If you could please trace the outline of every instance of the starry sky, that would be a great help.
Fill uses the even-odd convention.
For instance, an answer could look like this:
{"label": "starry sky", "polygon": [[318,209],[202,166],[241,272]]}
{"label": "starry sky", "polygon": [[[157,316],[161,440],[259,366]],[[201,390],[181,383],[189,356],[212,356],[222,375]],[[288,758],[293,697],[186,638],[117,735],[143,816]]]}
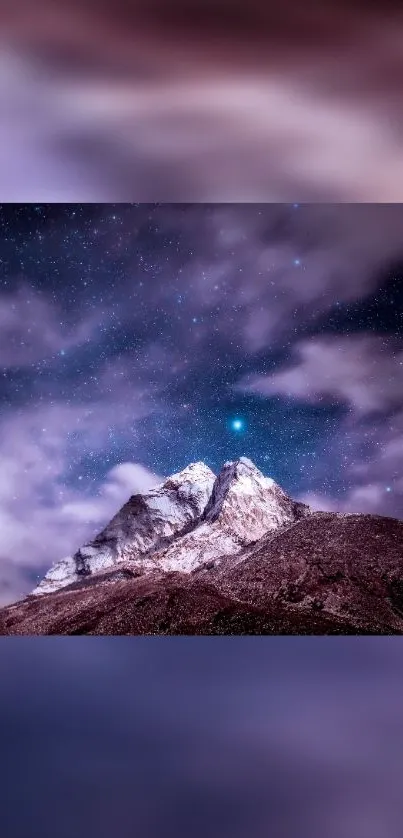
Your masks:
{"label": "starry sky", "polygon": [[2,838],[69,838],[142,836],[149,838],[265,838],[269,835],[305,838],[400,838],[403,812],[402,779],[403,726],[402,721],[402,646],[399,638],[2,638],[1,649],[5,677],[0,678],[0,714],[2,722],[2,804],[0,818]]}
{"label": "starry sky", "polygon": [[278,4],[260,0],[143,0],[0,0],[0,109],[3,117],[0,144],[1,200],[6,201],[283,201],[401,201],[403,192],[402,134],[403,16],[401,0],[305,0],[283,0]]}
{"label": "starry sky", "polygon": [[216,472],[226,460],[246,455],[294,497],[323,509],[370,512],[403,517],[403,209],[400,205],[292,204],[219,204],[3,205],[0,210],[0,445],[1,599],[7,603],[27,592],[53,562],[69,554],[98,532],[134,491],[145,491],[164,477],[201,458]]}

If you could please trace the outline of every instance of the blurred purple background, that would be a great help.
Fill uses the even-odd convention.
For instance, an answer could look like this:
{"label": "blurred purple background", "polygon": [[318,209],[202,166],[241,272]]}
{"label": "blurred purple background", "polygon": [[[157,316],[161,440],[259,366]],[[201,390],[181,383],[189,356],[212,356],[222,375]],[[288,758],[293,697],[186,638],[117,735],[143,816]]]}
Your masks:
{"label": "blurred purple background", "polygon": [[89,0],[0,0],[0,177],[2,201],[238,201],[261,200],[400,201],[403,194],[403,179],[401,98],[403,82],[403,12],[398,2],[378,3],[338,0],[328,2],[285,0],[273,8],[263,0],[206,2],[177,0],[118,0],[112,3]]}
{"label": "blurred purple background", "polygon": [[399,639],[334,638],[96,639],[14,639],[2,640],[0,698],[3,773],[0,830],[2,838],[77,838],[118,836],[122,838],[266,838],[269,834],[285,838],[400,838],[403,813],[402,777],[403,759],[403,648]]}

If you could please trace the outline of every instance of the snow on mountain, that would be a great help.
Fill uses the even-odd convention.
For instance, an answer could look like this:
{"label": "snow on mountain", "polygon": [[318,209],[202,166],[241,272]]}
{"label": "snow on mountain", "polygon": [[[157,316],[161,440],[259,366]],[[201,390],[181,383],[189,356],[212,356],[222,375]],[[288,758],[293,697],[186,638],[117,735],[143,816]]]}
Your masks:
{"label": "snow on mountain", "polygon": [[214,484],[211,495],[198,525],[186,534],[175,540],[166,548],[158,551],[154,556],[162,570],[189,572],[207,562],[218,560],[225,556],[236,554],[247,545],[258,540],[266,533],[283,527],[297,520],[305,514],[309,514],[309,507],[295,502],[270,478],[265,477],[249,459],[241,457],[238,461],[225,463]]}
{"label": "snow on mountain", "polygon": [[80,548],[73,557],[66,558],[54,564],[45,577],[32,593],[38,595],[49,593],[125,560],[136,563],[144,570],[156,567],[150,552],[162,543],[167,543],[181,531],[200,517],[211,494],[215,479],[214,473],[202,461],[191,464],[179,473],[173,475],[158,486],[143,494],[133,495],[99,535],[91,542]]}

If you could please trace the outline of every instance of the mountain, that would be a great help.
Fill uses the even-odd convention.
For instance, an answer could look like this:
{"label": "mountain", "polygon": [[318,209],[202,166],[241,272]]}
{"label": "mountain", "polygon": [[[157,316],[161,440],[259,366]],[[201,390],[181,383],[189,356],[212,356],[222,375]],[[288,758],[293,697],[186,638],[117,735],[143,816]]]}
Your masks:
{"label": "mountain", "polygon": [[296,502],[289,498],[273,480],[264,476],[248,458],[242,457],[238,461],[225,463],[213,486],[209,500],[200,518],[190,530],[179,539],[174,539],[169,546],[156,552],[155,559],[162,570],[190,572],[211,561],[220,562],[224,557],[236,554],[247,545],[261,538],[265,533],[273,531],[292,523],[311,511],[308,506]]}
{"label": "mountain", "polygon": [[33,592],[34,595],[50,593],[127,559],[131,560],[139,570],[150,570],[154,568],[153,552],[184,532],[188,526],[199,519],[211,495],[215,480],[215,475],[203,462],[197,462],[190,465],[179,473],[171,476],[163,483],[144,494],[133,495],[106,527],[93,541],[80,548],[73,556],[56,563],[48,572],[43,580]]}
{"label": "mountain", "polygon": [[244,456],[237,461],[225,463],[217,477],[204,463],[194,463],[145,494],[133,495],[95,540],[79,549],[74,556],[55,564],[32,594],[22,601],[0,610],[0,634],[399,634],[403,632],[403,522],[383,516],[313,512],[309,507],[291,499],[272,479],[266,477]]}
{"label": "mountain", "polygon": [[101,533],[91,542],[80,548],[73,556],[56,563],[33,592],[36,596],[52,592],[127,560],[139,573],[159,569],[166,571],[191,571],[201,563],[220,556],[233,554],[268,531],[293,521],[308,508],[291,500],[271,479],[265,477],[249,459],[242,457],[238,461],[226,463],[217,478],[203,462],[192,463],[181,472],[170,477],[159,486],[145,493],[132,496]]}

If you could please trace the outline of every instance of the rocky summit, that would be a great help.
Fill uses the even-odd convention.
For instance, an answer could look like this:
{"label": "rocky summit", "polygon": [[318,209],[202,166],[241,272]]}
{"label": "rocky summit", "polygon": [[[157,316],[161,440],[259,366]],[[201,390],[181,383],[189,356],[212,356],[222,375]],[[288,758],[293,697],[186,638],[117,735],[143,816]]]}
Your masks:
{"label": "rocky summit", "polygon": [[192,464],[148,492],[132,496],[99,535],[71,556],[55,563],[29,597],[0,611],[0,634],[399,634],[403,632],[403,522],[381,516],[316,512],[289,497],[272,479],[264,476],[248,458],[244,457],[225,464],[217,476],[202,462]]}

